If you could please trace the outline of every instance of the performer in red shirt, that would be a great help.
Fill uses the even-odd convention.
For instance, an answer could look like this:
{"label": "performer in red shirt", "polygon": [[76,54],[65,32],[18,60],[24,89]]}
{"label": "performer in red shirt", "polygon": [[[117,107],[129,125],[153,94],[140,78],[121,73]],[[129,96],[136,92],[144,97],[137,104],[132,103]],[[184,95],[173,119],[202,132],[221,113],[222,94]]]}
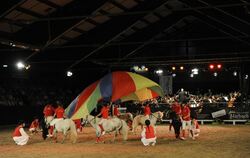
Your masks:
{"label": "performer in red shirt", "polygon": [[147,105],[143,106],[144,110],[144,116],[147,118],[145,119],[149,119],[149,117],[151,114],[151,110],[149,104],[145,104]]}
{"label": "performer in red shirt", "polygon": [[64,119],[64,112],[65,112],[63,107],[60,105],[59,104],[55,111],[54,118],[50,123],[50,126],[54,127],[55,124],[59,121]]}
{"label": "performer in red shirt", "polygon": [[98,123],[101,130],[101,135],[104,135],[105,133],[105,131],[102,124],[103,124],[103,122],[107,120],[109,115],[109,107],[110,109],[109,103],[105,104],[104,104],[101,110],[101,111],[97,116],[97,117],[101,115],[102,117],[99,123]]}
{"label": "performer in red shirt", "polygon": [[19,121],[18,125],[15,129],[12,135],[13,137],[13,139],[17,145],[26,145],[29,139],[29,138],[28,134],[24,131],[25,123],[23,121]]}
{"label": "performer in red shirt", "polygon": [[[54,114],[55,110],[53,106],[51,104],[47,104],[44,108],[43,112],[44,114],[45,122],[52,122],[50,121],[54,119]],[[55,127],[51,126],[50,125],[49,132],[48,136],[51,137],[52,137],[53,129]]]}
{"label": "performer in red shirt", "polygon": [[188,104],[187,105],[184,101],[182,104],[182,135],[181,139],[185,140],[185,132],[186,128],[189,132],[191,132],[193,138],[193,135],[191,129],[191,123],[190,110]]}
{"label": "performer in red shirt", "polygon": [[40,130],[39,125],[39,121],[36,117],[32,122],[29,128],[29,131],[32,133],[36,133]]}
{"label": "performer in red shirt", "polygon": [[141,134],[141,138],[142,136],[141,140],[144,146],[149,146],[151,144],[153,147],[156,143],[156,138],[155,134],[156,134],[154,127],[150,125],[150,120],[147,120],[145,121],[146,127],[144,127],[142,132]]}
{"label": "performer in red shirt", "polygon": [[53,116],[54,114],[54,108],[51,104],[47,104],[44,108],[43,112],[44,114],[45,119],[46,118],[50,116]]}
{"label": "performer in red shirt", "polygon": [[119,108],[119,105],[115,104],[114,107],[113,116],[118,117],[120,116],[120,112],[118,108]]}

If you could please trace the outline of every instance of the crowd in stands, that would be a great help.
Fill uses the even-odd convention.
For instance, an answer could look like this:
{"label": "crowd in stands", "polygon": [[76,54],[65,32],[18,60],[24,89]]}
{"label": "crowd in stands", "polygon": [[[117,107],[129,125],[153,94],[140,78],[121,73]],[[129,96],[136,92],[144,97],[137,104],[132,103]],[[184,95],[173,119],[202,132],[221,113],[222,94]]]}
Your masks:
{"label": "crowd in stands", "polygon": [[[31,113],[35,113],[39,112],[41,113],[42,109],[46,104],[59,102],[66,108],[71,102],[81,91],[80,89],[76,89],[64,88],[53,86],[49,87],[40,85],[41,86],[35,86],[33,85],[22,87],[14,85],[12,86],[6,86],[5,87],[3,83],[0,87],[0,109],[8,112],[12,113],[9,109],[10,106],[14,112],[18,114],[15,109],[17,107],[26,109]],[[175,100],[179,100],[181,103],[181,100],[186,99],[188,100],[191,107],[199,109],[199,114],[210,114],[215,111],[225,108],[227,108],[239,111],[243,111],[250,106],[244,107],[246,105],[242,103],[243,98],[240,92],[234,92],[227,94],[213,94],[210,90],[207,94],[192,95],[185,91],[181,91],[174,95],[168,95],[163,98],[153,99],[150,104],[151,104],[152,111],[168,111],[169,107]],[[127,107],[127,111],[131,112],[135,114],[140,114],[142,111],[141,107],[141,103],[133,102],[126,103],[122,103],[123,106]],[[31,117],[35,116],[40,114],[32,114]],[[32,110],[33,106],[35,109]]]}

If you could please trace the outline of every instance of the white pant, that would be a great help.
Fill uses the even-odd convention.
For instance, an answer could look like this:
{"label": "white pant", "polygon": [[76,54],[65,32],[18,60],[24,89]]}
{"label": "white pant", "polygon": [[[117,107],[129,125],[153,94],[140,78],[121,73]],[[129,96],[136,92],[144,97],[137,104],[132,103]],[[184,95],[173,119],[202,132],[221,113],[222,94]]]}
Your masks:
{"label": "white pant", "polygon": [[150,143],[155,144],[156,142],[156,137],[148,139],[147,139],[144,137],[142,137],[141,140],[144,146],[148,146]]}
{"label": "white pant", "polygon": [[53,119],[50,123],[50,126],[54,126],[57,122],[64,119],[65,118],[57,118]]}
{"label": "white pant", "polygon": [[182,123],[182,130],[186,130],[187,129],[191,130],[192,126],[191,128],[191,120],[187,121],[183,120]]}
{"label": "white pant", "polygon": [[21,136],[17,137],[13,137],[13,139],[17,145],[26,145],[29,139],[29,137],[27,136]]}

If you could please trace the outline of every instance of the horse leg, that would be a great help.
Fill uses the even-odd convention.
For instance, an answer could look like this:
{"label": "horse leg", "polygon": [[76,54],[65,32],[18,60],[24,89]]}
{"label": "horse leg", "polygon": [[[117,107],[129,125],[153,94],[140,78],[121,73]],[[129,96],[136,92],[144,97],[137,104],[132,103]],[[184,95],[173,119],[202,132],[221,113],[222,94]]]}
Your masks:
{"label": "horse leg", "polygon": [[111,141],[113,144],[115,141],[115,139],[117,135],[118,131],[119,130],[116,130],[113,138]]}
{"label": "horse leg", "polygon": [[133,121],[132,128],[132,134],[133,132],[135,136],[136,135],[136,131],[137,125],[135,122],[136,121]]}
{"label": "horse leg", "polygon": [[53,134],[55,142],[56,144],[57,142],[57,131],[54,130]]}
{"label": "horse leg", "polygon": [[67,136],[67,133],[64,129],[63,134],[63,139],[61,143],[63,144]]}

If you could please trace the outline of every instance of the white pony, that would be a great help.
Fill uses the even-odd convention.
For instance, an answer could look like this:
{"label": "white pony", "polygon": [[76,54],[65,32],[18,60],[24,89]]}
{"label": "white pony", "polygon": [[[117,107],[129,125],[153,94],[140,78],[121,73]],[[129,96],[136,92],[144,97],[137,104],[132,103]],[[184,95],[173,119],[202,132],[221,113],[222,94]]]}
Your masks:
{"label": "white pony", "polygon": [[[123,140],[126,141],[127,139],[128,131],[128,127],[125,121],[120,119],[116,117],[115,117],[107,120],[103,121],[102,125],[105,132],[106,133],[116,132],[115,133],[112,142],[114,142],[116,137],[119,131],[123,136]],[[94,129],[95,127],[96,133],[96,137],[97,135],[96,142],[97,143],[98,143],[102,140],[100,140],[101,134],[101,129],[98,123],[100,122],[100,118],[92,116],[93,115],[87,115],[86,118],[85,122],[89,122]]]}
{"label": "white pony", "polygon": [[[132,132],[134,132],[135,134],[137,126],[141,125],[145,125],[145,120],[147,120],[147,118],[143,115],[138,115],[134,117],[132,125]],[[155,112],[150,115],[150,123],[152,126],[156,126],[155,125],[158,119],[158,121],[161,121],[163,116],[163,112],[159,111],[157,112]]]}
{"label": "white pony", "polygon": [[[76,143],[77,136],[77,132],[75,124],[71,119],[61,119],[63,120],[59,120],[55,123],[54,128],[55,126],[53,133],[54,138],[55,136],[55,140],[57,143],[57,132],[62,132],[63,134],[63,139],[61,143],[65,143],[64,142],[67,136],[69,130],[70,134],[70,137],[72,141],[72,143]],[[55,118],[53,118],[45,120],[48,127],[50,125],[51,121],[55,120],[53,119]]]}
{"label": "white pony", "polygon": [[127,124],[130,130],[132,130],[133,115],[133,114],[128,112],[129,113],[126,113],[122,115],[118,116],[119,119],[124,120]]}

